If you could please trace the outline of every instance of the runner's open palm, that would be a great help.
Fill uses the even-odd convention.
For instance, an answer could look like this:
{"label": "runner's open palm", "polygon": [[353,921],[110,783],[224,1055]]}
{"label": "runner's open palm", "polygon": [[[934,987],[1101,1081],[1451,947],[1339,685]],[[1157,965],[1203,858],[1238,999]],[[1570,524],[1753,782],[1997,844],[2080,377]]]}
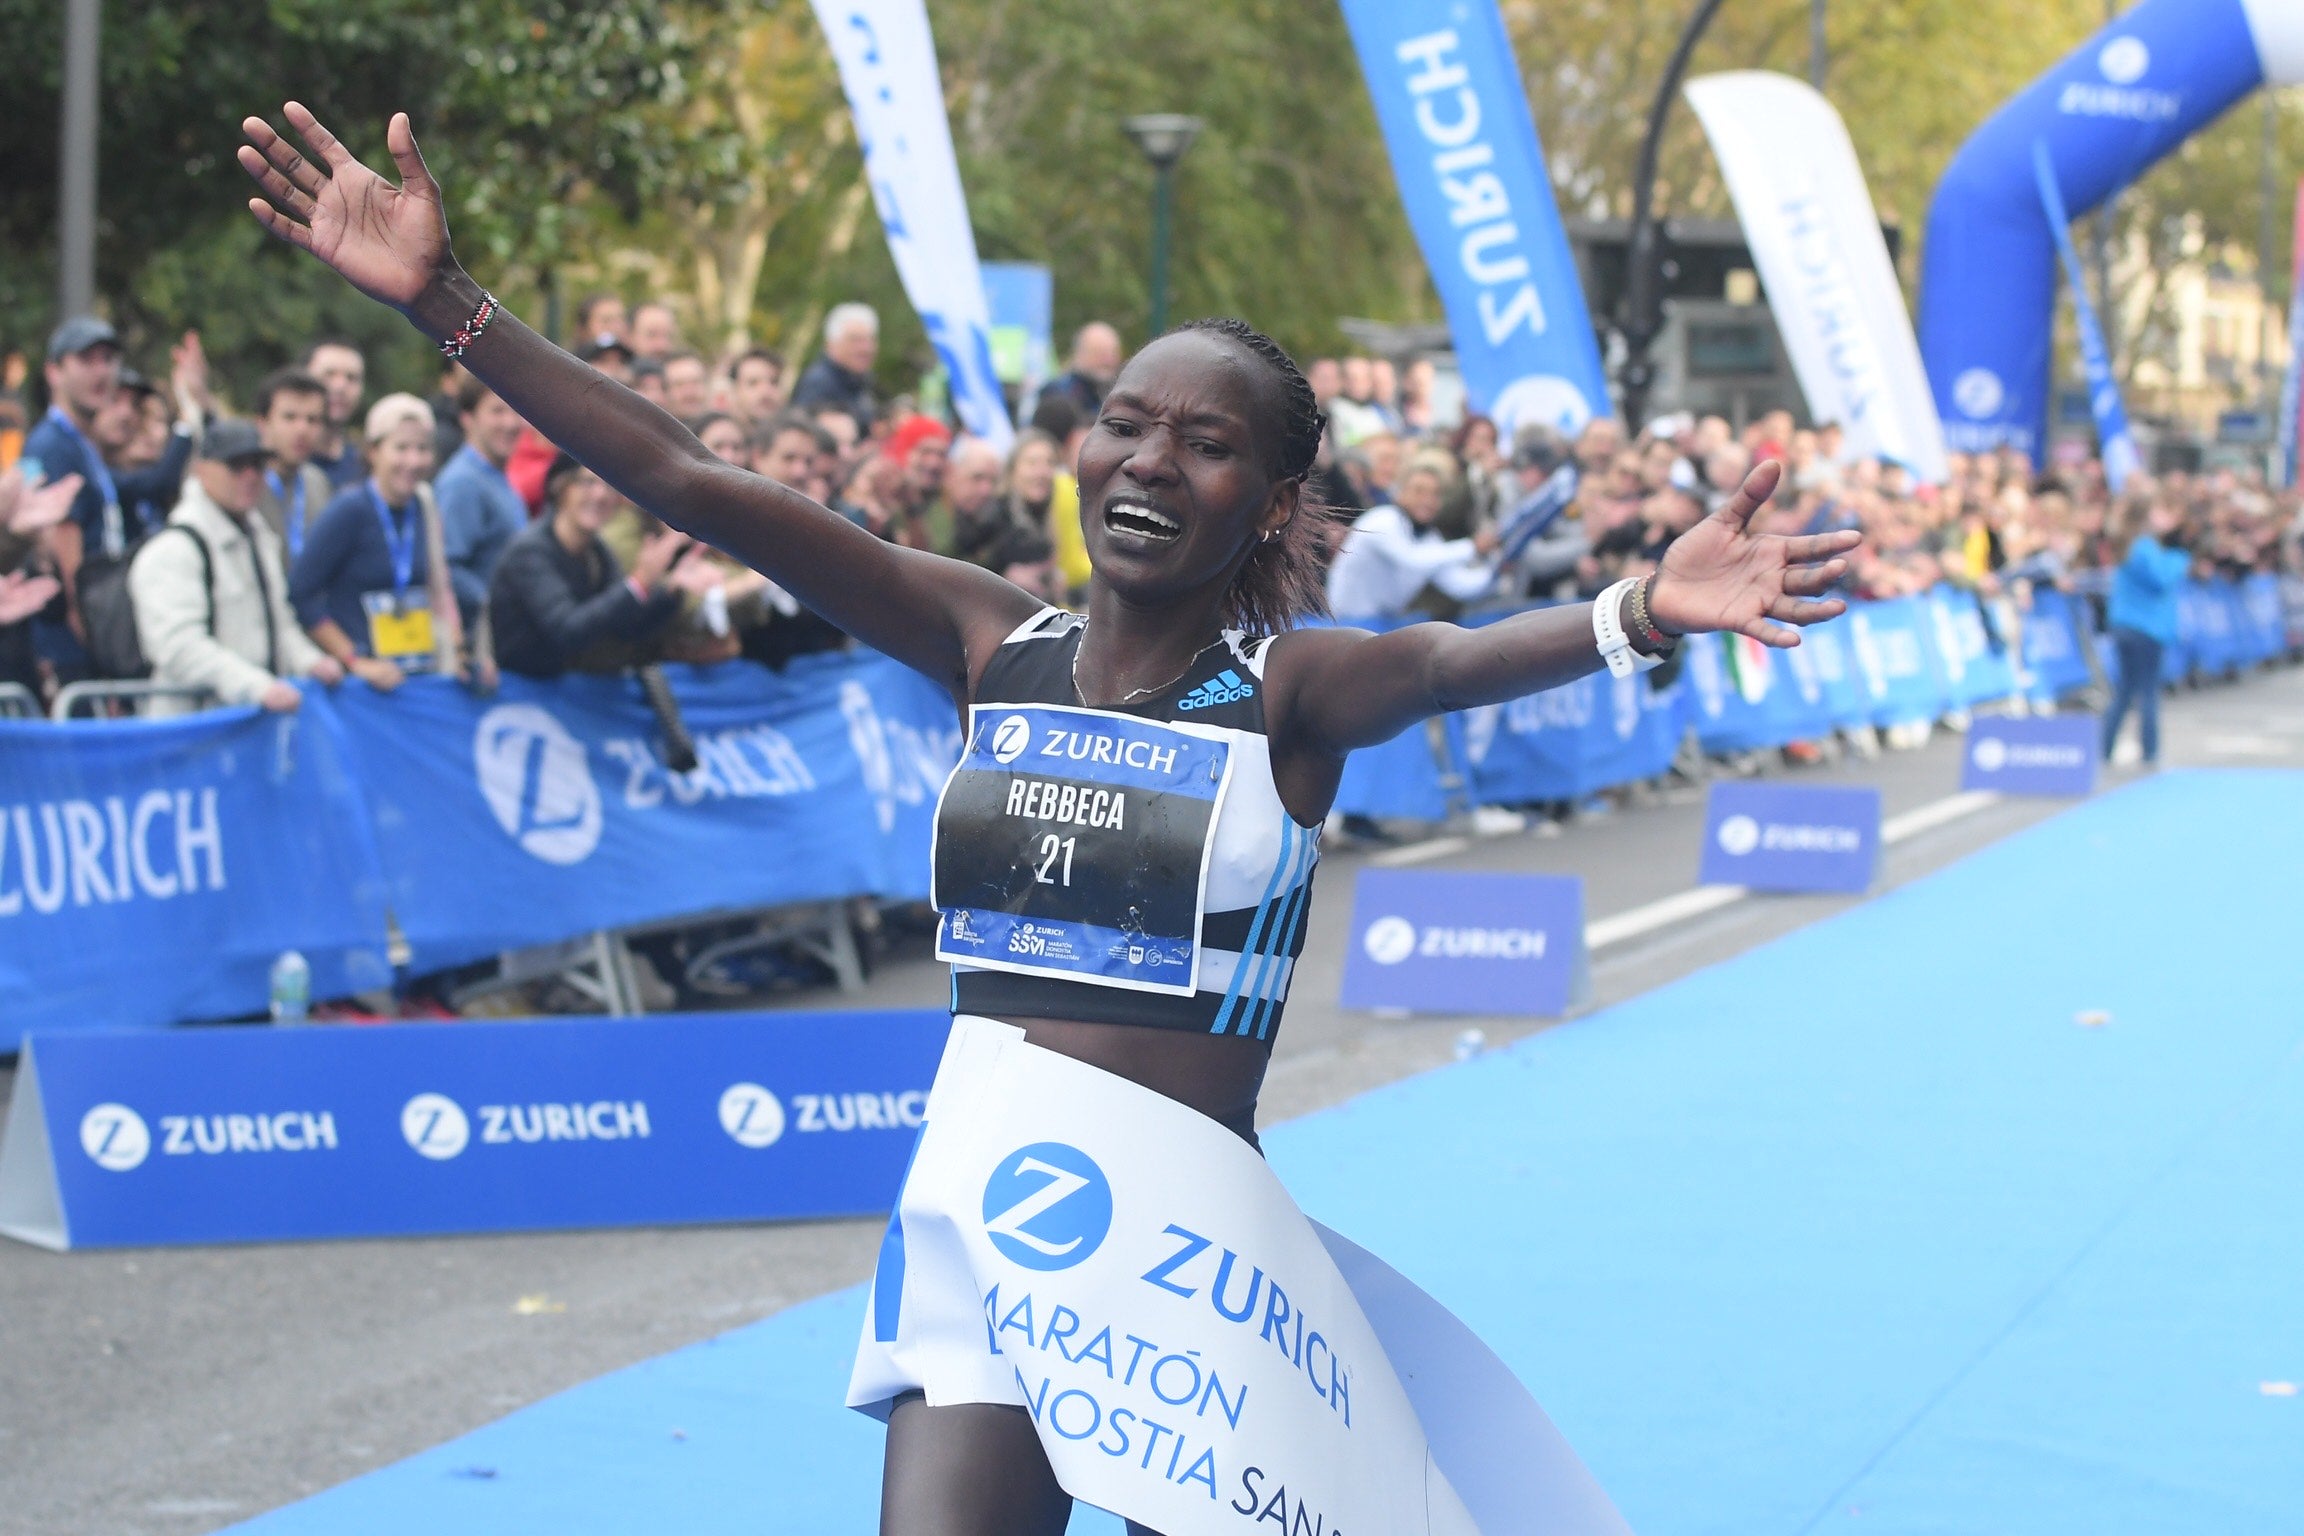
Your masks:
{"label": "runner's open palm", "polygon": [[397,188],[360,162],[301,104],[289,102],[283,116],[319,162],[305,155],[261,118],[249,117],[241,125],[249,142],[238,151],[239,161],[270,199],[250,199],[250,211],[270,233],[315,255],[372,298],[406,311],[452,257],[440,190],[421,160],[406,113],[394,114],[387,131],[387,146],[402,180]]}
{"label": "runner's open palm", "polygon": [[1750,520],[1778,486],[1783,466],[1770,459],[1755,467],[1727,503],[1670,544],[1659,566],[1650,598],[1653,619],[1669,633],[1733,631],[1778,648],[1798,645],[1798,636],[1784,625],[1803,626],[1836,617],[1847,605],[1838,599],[1818,600],[1847,569],[1841,556],[1856,547],[1862,537],[1854,529],[1802,537],[1755,533]]}

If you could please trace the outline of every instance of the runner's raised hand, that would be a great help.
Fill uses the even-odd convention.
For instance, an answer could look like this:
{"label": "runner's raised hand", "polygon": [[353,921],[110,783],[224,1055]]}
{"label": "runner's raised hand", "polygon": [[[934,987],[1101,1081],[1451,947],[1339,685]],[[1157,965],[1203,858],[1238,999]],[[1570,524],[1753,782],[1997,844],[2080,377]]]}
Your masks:
{"label": "runner's raised hand", "polygon": [[402,182],[397,188],[360,162],[302,105],[292,101],[283,108],[286,121],[311,152],[310,158],[262,118],[248,117],[242,124],[248,142],[238,150],[238,161],[269,197],[250,199],[250,211],[270,233],[313,254],[370,297],[406,311],[453,260],[440,189],[422,162],[406,113],[392,116],[385,140]]}
{"label": "runner's raised hand", "polygon": [[1843,600],[1819,598],[1847,569],[1843,555],[1862,542],[1857,530],[1802,536],[1761,534],[1750,528],[1751,519],[1780,485],[1782,464],[1768,459],[1750,471],[1734,497],[1667,547],[1648,598],[1653,619],[1669,633],[1733,631],[1774,647],[1787,648],[1800,643],[1793,626],[1823,622],[1846,610]]}

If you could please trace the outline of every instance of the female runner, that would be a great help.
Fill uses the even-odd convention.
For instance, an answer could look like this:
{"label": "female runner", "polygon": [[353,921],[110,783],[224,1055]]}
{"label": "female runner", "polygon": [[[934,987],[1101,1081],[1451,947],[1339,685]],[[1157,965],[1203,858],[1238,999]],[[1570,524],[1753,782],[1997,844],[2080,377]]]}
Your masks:
{"label": "female runner", "polygon": [[[720,462],[670,416],[504,314],[453,258],[440,194],[400,113],[386,131],[398,187],[359,163],[303,106],[284,110],[310,156],[255,117],[238,157],[268,198],[249,203],[260,224],[406,316],[530,421],[651,514],[747,562],[846,632],[946,686],[961,709],[997,704],[939,808],[940,953],[957,960],[954,1010],[1020,1027],[1026,1041],[1179,1102],[1248,1140],[1291,958],[1301,947],[1310,870],[1347,754],[1440,712],[1503,702],[1595,671],[1649,664],[1682,633],[1726,629],[1782,648],[1845,605],[1823,598],[1859,536],[1762,537],[1747,525],[1778,484],[1779,466],[1764,462],[1725,506],[1673,544],[1657,575],[1586,604],[1526,613],[1474,631],[1434,622],[1384,633],[1291,627],[1320,604],[1314,530],[1302,493],[1322,428],[1310,388],[1281,348],[1236,320],[1192,324],[1148,344],[1117,380],[1079,457],[1080,508],[1093,569],[1084,624],[1056,613],[988,570],[885,543],[792,489]],[[1021,1536],[1062,1531],[1071,1508],[1031,1418],[1013,1403],[881,1389],[890,1410],[881,1530],[906,1536]],[[1146,793],[1120,770],[1076,766],[1069,821],[1096,879],[1058,887],[1039,843],[1001,831],[998,796],[960,791],[968,769],[1016,755],[990,738],[1036,706],[1197,750],[1221,742],[1232,769],[1215,802]],[[1123,934],[1106,958],[1003,966],[967,917],[1015,932],[1019,912],[1027,935]],[[1084,808],[1095,794],[1140,797],[1155,813],[1100,844]],[[1180,988],[1121,973],[1165,955],[1196,978]],[[1173,901],[1198,859],[1205,894]]]}

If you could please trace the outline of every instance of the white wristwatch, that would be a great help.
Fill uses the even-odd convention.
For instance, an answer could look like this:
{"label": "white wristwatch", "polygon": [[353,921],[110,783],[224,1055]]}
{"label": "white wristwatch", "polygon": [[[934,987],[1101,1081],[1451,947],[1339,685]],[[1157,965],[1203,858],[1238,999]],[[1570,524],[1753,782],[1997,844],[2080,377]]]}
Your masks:
{"label": "white wristwatch", "polygon": [[1593,623],[1597,648],[1612,676],[1624,677],[1651,670],[1663,664],[1666,657],[1641,653],[1633,647],[1620,619],[1621,608],[1631,590],[1639,585],[1641,578],[1627,578],[1608,587],[1594,600]]}

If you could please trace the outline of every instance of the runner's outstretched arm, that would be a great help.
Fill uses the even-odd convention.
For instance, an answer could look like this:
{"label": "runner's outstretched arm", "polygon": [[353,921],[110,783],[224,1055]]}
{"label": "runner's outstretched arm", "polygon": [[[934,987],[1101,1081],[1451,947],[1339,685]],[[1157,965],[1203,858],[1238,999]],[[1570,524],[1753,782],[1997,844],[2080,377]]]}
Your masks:
{"label": "runner's outstretched arm", "polygon": [[[1385,741],[1419,720],[1449,711],[1502,702],[1570,682],[1600,668],[1590,603],[1524,613],[1477,629],[1433,622],[1377,634],[1353,630],[1308,630],[1287,637],[1281,704],[1290,734],[1333,756]],[[1846,572],[1845,554],[1861,541],[1853,530],[1804,537],[1755,533],[1750,520],[1778,487],[1782,466],[1770,459],[1751,471],[1734,497],[1668,547],[1651,588],[1654,620],[1671,634],[1730,630],[1777,648],[1798,645],[1797,627],[1829,620],[1845,610],[1845,602],[1820,597]]]}
{"label": "runner's outstretched arm", "polygon": [[[671,415],[560,349],[506,313],[497,313],[464,355],[463,364],[549,439],[563,446],[635,504],[762,571],[831,623],[967,698],[975,671],[1007,633],[1037,610],[1037,602],[997,575],[968,564],[888,544],[793,489],[719,461]],[[283,115],[313,155],[308,157],[261,118],[247,118],[239,161],[269,198],[250,199],[250,210],[269,233],[318,257],[365,294],[397,309],[428,337],[444,341],[473,320],[483,292],[453,257],[439,186],[423,164],[406,113],[393,115],[385,139],[402,181],[397,188],[357,160],[305,107],[291,101]]]}

